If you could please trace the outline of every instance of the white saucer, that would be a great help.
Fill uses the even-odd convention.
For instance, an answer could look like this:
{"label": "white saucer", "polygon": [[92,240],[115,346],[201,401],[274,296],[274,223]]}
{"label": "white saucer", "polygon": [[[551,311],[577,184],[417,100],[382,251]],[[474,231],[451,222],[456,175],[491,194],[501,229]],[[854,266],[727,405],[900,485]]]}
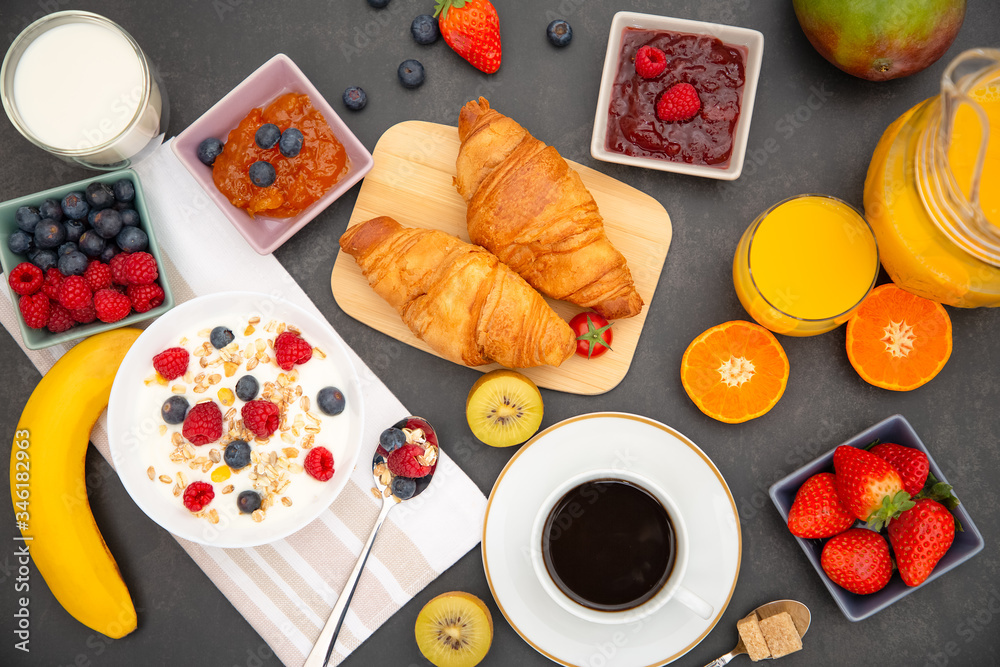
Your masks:
{"label": "white saucer", "polygon": [[[482,548],[485,573],[497,605],[512,627],[535,649],[557,663],[574,667],[601,665],[640,667],[669,664],[695,647],[716,625],[730,601],[740,571],[741,533],[735,502],[724,478],[704,452],[684,436],[666,425],[644,417],[621,413],[596,413],[575,417],[553,425],[522,446],[500,474],[491,493],[486,511]],[[714,617],[705,621],[675,601],[668,602],[662,609],[642,619],[623,625],[604,625],[585,621],[565,610],[546,594],[532,569],[530,533],[535,516],[548,494],[564,479],[595,468],[616,468],[639,472],[663,487],[679,506],[690,537],[690,560],[683,584],[714,607]]]}

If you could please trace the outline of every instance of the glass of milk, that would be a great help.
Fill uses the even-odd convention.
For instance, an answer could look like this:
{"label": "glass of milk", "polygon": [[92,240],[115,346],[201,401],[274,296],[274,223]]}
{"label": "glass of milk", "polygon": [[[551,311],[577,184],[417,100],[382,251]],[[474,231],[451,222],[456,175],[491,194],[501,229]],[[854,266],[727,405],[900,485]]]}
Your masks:
{"label": "glass of milk", "polygon": [[95,169],[118,169],[140,160],[162,143],[166,129],[168,102],[152,65],[134,39],[117,24],[97,14],[73,10],[50,14],[29,25],[13,42],[0,67],[0,96],[7,114],[18,131],[35,145],[67,161]]}

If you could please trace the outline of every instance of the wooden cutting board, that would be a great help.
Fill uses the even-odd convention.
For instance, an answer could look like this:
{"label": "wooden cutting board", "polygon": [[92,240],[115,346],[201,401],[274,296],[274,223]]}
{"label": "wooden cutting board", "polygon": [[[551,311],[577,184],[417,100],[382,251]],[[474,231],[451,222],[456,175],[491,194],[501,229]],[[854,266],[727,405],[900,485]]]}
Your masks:
{"label": "wooden cutting board", "polygon": [[[653,198],[596,170],[571,162],[594,197],[604,218],[607,235],[627,260],[638,291],[646,304],[639,316],[615,321],[612,350],[599,358],[590,360],[575,355],[558,367],[546,366],[520,370],[539,386],[577,394],[596,395],[614,388],[628,372],[671,241],[671,222],[665,209]],[[466,205],[453,184],[456,160],[460,144],[456,127],[420,121],[407,121],[388,128],[374,149],[374,166],[364,180],[348,227],[381,215],[391,216],[405,226],[439,229],[469,241],[466,225]],[[435,355],[431,348],[412,334],[394,309],[373,291],[352,257],[339,251],[331,277],[332,292],[339,306],[351,316],[400,341]],[[567,302],[546,299],[556,312],[567,321],[583,309]],[[501,367],[495,364],[476,368],[484,372]]]}

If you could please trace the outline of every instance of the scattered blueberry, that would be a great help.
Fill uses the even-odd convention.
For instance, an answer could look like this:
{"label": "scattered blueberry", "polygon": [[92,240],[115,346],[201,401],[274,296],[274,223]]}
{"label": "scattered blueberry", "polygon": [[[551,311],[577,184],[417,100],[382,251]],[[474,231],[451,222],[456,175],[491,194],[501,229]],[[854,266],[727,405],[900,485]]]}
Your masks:
{"label": "scattered blueberry", "polygon": [[255,142],[258,147],[265,150],[273,148],[277,144],[280,139],[281,133],[276,124],[268,123],[259,127],[255,134]]}
{"label": "scattered blueberry", "polygon": [[202,163],[208,166],[212,166],[215,160],[223,151],[224,145],[218,138],[210,137],[203,140],[199,145],[197,151],[197,157]]}
{"label": "scattered blueberry", "polygon": [[51,219],[42,219],[36,226],[34,232],[34,241],[37,248],[46,249],[56,248],[64,242],[66,237],[66,231],[65,226],[61,223]]}
{"label": "scattered blueberry", "polygon": [[355,111],[359,111],[365,107],[367,103],[367,96],[365,92],[362,88],[356,86],[352,86],[345,89],[342,97],[345,105],[349,109]]}
{"label": "scattered blueberry", "polygon": [[401,500],[406,500],[412,497],[416,491],[416,481],[411,478],[396,476],[392,479],[391,488],[392,494]]}
{"label": "scattered blueberry", "polygon": [[168,398],[163,404],[161,408],[161,415],[164,421],[169,424],[179,424],[183,422],[187,414],[189,408],[189,404],[188,400],[181,396],[174,395]]}
{"label": "scattered blueberry", "polygon": [[418,44],[425,45],[432,44],[438,40],[440,36],[440,31],[437,18],[431,15],[424,14],[416,17],[411,24],[411,33],[414,39]]}
{"label": "scattered blueberry", "polygon": [[279,149],[282,155],[288,158],[292,158],[297,156],[301,150],[303,143],[304,137],[301,131],[295,128],[287,128],[281,135],[279,142]]}
{"label": "scattered blueberry", "polygon": [[86,230],[86,226],[82,221],[70,219],[62,222],[66,229],[66,239],[70,242],[77,243],[85,230]]}
{"label": "scattered blueberry", "polygon": [[388,452],[394,451],[406,443],[406,436],[399,428],[391,427],[386,429],[380,434],[379,439],[380,445]]}
{"label": "scattered blueberry", "polygon": [[48,249],[42,249],[37,247],[27,253],[27,260],[39,267],[43,272],[56,267],[58,259],[55,251]]}
{"label": "scattered blueberry", "polygon": [[397,71],[399,79],[402,85],[407,88],[416,88],[423,84],[425,76],[424,67],[419,61],[413,59],[409,59],[402,62],[399,66]]}
{"label": "scattered blueberry", "polygon": [[250,165],[248,171],[251,182],[258,187],[268,187],[272,185],[276,178],[276,173],[274,167],[269,163],[265,161],[257,161]]}
{"label": "scattered blueberry", "polygon": [[243,440],[233,440],[226,446],[223,457],[226,464],[235,470],[241,469],[249,464],[251,459],[251,449],[249,444]]}
{"label": "scattered blueberry", "polygon": [[222,349],[231,343],[235,337],[231,330],[224,326],[217,326],[211,330],[210,337],[211,344],[217,349]]}
{"label": "scattered blueberry", "polygon": [[113,184],[113,190],[114,196],[117,202],[127,203],[133,201],[135,194],[134,186],[131,180],[123,178],[117,181]]}
{"label": "scattered blueberry", "polygon": [[78,251],[78,248],[75,242],[68,241],[59,246],[57,250],[57,256],[60,257],[70,252]]}
{"label": "scattered blueberry", "polygon": [[58,258],[57,267],[64,276],[77,275],[83,275],[89,263],[87,256],[78,251],[74,250],[62,255]]}
{"label": "scattered blueberry", "polygon": [[100,257],[106,246],[106,240],[98,234],[95,230],[87,229],[81,236],[78,242],[79,250],[89,257]]}
{"label": "scattered blueberry", "polygon": [[38,207],[39,214],[43,219],[48,218],[61,222],[63,218],[63,213],[59,201],[52,199],[47,199]]}
{"label": "scattered blueberry", "polygon": [[112,243],[107,243],[99,256],[100,262],[109,263],[111,259],[121,252],[117,245]]}
{"label": "scattered blueberry", "polygon": [[18,227],[22,230],[29,233],[33,232],[36,225],[41,219],[39,210],[33,207],[25,206],[20,206],[15,213],[15,220]]}
{"label": "scattered blueberry", "polygon": [[100,182],[93,182],[88,185],[85,191],[86,200],[91,209],[102,209],[111,207],[115,202],[114,192],[110,186]]}
{"label": "scattered blueberry", "polygon": [[368,0],[368,4],[373,8],[380,9],[384,8],[388,5],[390,0]]}
{"label": "scattered blueberry", "polygon": [[33,235],[21,229],[14,231],[8,238],[8,247],[11,252],[20,255],[26,254],[34,248]]}
{"label": "scattered blueberry", "polygon": [[62,199],[61,207],[64,214],[67,218],[78,220],[82,220],[86,218],[89,211],[90,207],[86,200],[84,192],[71,192]]}
{"label": "scattered blueberry", "polygon": [[96,212],[91,223],[95,231],[103,238],[108,239],[115,237],[122,229],[121,213],[111,208],[105,208]]}
{"label": "scattered blueberry", "polygon": [[320,410],[326,414],[331,416],[335,416],[341,414],[345,407],[345,398],[342,392],[337,387],[326,387],[320,390],[317,395],[317,404]]}
{"label": "scattered blueberry", "polygon": [[140,217],[138,212],[133,207],[128,209],[120,210],[119,212],[121,216],[123,227],[127,227],[138,226],[140,222]]}
{"label": "scattered blueberry", "polygon": [[240,493],[237,497],[237,505],[240,512],[246,514],[251,514],[261,507],[261,498],[259,494],[252,490],[247,490]]}
{"label": "scattered blueberry", "polygon": [[146,233],[138,227],[132,226],[122,227],[115,239],[115,242],[119,248],[126,252],[138,252],[146,250],[148,246],[148,237]]}
{"label": "scattered blueberry", "polygon": [[257,396],[259,389],[259,384],[255,377],[251,375],[245,375],[237,382],[235,390],[237,397],[244,401],[251,401]]}
{"label": "scattered blueberry", "polygon": [[572,39],[572,29],[570,25],[567,21],[560,19],[555,19],[547,26],[547,36],[550,43],[557,47],[564,47],[568,45]]}

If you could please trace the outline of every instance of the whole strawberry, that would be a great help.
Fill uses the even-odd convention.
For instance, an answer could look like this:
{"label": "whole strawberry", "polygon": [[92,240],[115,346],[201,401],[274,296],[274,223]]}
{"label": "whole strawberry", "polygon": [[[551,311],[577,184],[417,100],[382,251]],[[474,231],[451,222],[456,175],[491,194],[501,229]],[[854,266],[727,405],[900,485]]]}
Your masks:
{"label": "whole strawberry", "polygon": [[917,501],[912,508],[902,513],[888,528],[889,539],[895,554],[897,566],[902,579],[907,586],[918,586],[926,580],[938,562],[951,546],[955,536],[955,522],[953,517],[943,505],[934,500],[926,498]]}
{"label": "whole strawberry", "polygon": [[459,55],[475,67],[487,74],[495,73],[500,68],[502,52],[498,16],[495,8],[489,0],[438,0],[433,16],[438,18],[440,32],[447,44]]}
{"label": "whole strawberry", "polygon": [[788,526],[793,535],[804,538],[824,538],[836,535],[850,528],[855,519],[840,500],[836,488],[836,479],[834,474],[825,472],[814,475],[805,481],[797,492],[788,516]]}
{"label": "whole strawberry", "polygon": [[910,496],[903,488],[903,483],[899,474],[889,463],[868,451],[850,446],[842,445],[835,450],[833,458],[838,495],[849,511],[857,518],[868,523],[873,530],[879,530],[902,512],[913,506]]}
{"label": "whole strawberry", "polygon": [[821,556],[821,567],[834,583],[856,594],[872,594],[885,587],[891,577],[892,565],[887,543],[880,534],[863,528],[853,528],[829,539],[824,546]]}
{"label": "whole strawberry", "polygon": [[929,475],[929,461],[927,456],[919,450],[892,443],[880,443],[868,450],[889,463],[900,475],[903,482],[904,490],[912,496],[919,494],[923,489]]}

